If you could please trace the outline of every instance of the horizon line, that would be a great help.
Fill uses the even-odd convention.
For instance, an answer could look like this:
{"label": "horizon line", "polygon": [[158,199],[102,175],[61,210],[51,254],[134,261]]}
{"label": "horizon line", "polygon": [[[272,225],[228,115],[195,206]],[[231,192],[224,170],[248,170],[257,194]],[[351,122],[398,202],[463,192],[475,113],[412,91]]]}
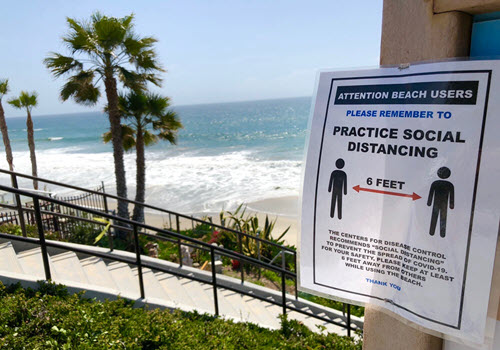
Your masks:
{"label": "horizon line", "polygon": [[[221,102],[196,103],[192,104],[188,104],[172,105],[171,108],[179,107],[202,106],[207,105],[226,104],[230,104],[252,102],[258,102],[278,100],[282,100],[304,98],[312,98],[312,96],[295,96],[293,97],[269,98],[264,99],[248,100],[227,101]],[[95,110],[91,111],[85,112],[80,112],[60,113],[52,114],[32,115],[33,118],[52,116],[64,115],[83,114],[94,113],[99,112],[104,114],[103,110]],[[26,118],[26,115],[19,116],[14,116],[4,117],[7,119]]]}

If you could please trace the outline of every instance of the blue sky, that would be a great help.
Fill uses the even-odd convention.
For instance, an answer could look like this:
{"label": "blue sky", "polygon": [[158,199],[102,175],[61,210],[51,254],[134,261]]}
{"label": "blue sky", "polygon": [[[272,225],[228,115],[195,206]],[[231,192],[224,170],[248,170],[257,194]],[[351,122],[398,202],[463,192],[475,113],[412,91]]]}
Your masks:
{"label": "blue sky", "polygon": [[310,96],[313,91],[316,73],[319,69],[328,68],[368,67],[377,65],[379,60],[382,11],[382,0],[335,1],[311,0],[237,0],[115,1],[37,1],[25,2],[4,1],[0,15],[0,78],[10,78],[11,93],[4,98],[4,106],[7,117],[24,115],[6,104],[6,100],[24,90],[36,90],[39,94],[39,105],[33,115],[55,114],[102,110],[103,101],[92,107],[80,106],[70,101],[62,103],[59,99],[59,90],[65,80],[53,78],[41,62],[50,51],[67,53],[60,39],[67,31],[66,17],[85,19],[96,9],[107,15],[120,17],[134,12],[137,32],[142,35],[152,35],[158,39],[157,51],[162,63],[167,70],[161,92],[171,97],[174,105],[210,103],[303,96]]}

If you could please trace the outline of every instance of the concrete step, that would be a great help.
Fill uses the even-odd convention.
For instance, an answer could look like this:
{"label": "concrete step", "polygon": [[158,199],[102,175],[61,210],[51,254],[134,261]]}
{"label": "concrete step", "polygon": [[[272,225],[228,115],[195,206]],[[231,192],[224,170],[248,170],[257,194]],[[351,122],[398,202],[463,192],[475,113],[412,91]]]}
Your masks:
{"label": "concrete step", "polygon": [[[17,256],[18,262],[20,263],[21,267],[25,274],[31,275],[37,278],[41,279],[45,279],[45,274],[42,256],[41,248],[36,248],[20,252]],[[57,274],[54,267],[51,262],[50,257],[49,258],[49,266],[51,273],[52,279],[57,279]]]}
{"label": "concrete step", "polygon": [[23,273],[23,271],[11,242],[7,242],[0,245],[0,270],[12,272],[17,273]]}
{"label": "concrete step", "polygon": [[263,301],[254,298],[250,298],[247,302],[252,308],[255,312],[259,312],[259,317],[264,318],[266,322],[265,324],[272,328],[276,329],[281,327],[281,322],[279,317],[282,313],[282,307]]}
{"label": "concrete step", "polygon": [[89,282],[85,273],[77,256],[74,252],[69,251],[51,257],[51,261],[55,269],[57,275],[65,281],[71,281],[88,284]]}
{"label": "concrete step", "polygon": [[131,294],[138,298],[140,297],[139,282],[138,278],[133,273],[129,265],[121,262],[112,262],[107,265],[108,270],[110,273],[117,287],[119,292]]}
{"label": "concrete step", "polygon": [[[161,299],[169,301],[173,301],[172,300],[167,293],[160,284],[156,277],[154,273],[151,269],[142,267],[145,296],[147,298],[154,298]],[[131,269],[138,282],[138,269],[139,268],[135,267]]]}
{"label": "concrete step", "polygon": [[193,306],[200,309],[205,310],[213,314],[215,311],[214,306],[212,286],[185,278],[180,280],[180,283],[185,293],[189,295],[194,302]]}
{"label": "concrete step", "polygon": [[265,307],[269,303],[262,302],[254,298],[244,295],[225,289],[219,289],[219,295],[223,295],[225,300],[230,303],[233,309],[235,309],[235,317],[248,322],[269,326],[270,327],[276,323],[271,320],[275,317],[269,313]]}
{"label": "concrete step", "polygon": [[91,257],[80,260],[80,264],[90,284],[108,288],[118,290],[118,288],[111,275],[106,265],[102,259],[97,257]]}
{"label": "concrete step", "polygon": [[[139,283],[136,267],[120,262],[111,262],[114,257],[125,259],[135,259],[135,254],[121,251],[109,252],[108,248],[84,247],[105,255],[109,254],[109,260],[95,257],[88,257],[79,261],[77,256],[71,252],[60,253],[65,250],[59,249],[48,250],[53,254],[49,259],[53,279],[69,285],[80,286],[85,289],[92,290],[91,286],[100,287],[109,294],[120,294],[126,298],[135,300],[140,298]],[[164,261],[143,256],[144,262],[172,272],[166,273],[153,269],[143,268],[145,291],[146,303],[156,304],[201,312],[214,313],[213,288],[210,284],[194,281],[186,277],[177,277],[171,273],[178,273],[210,281],[211,273],[187,267],[183,267]],[[219,313],[223,316],[237,320],[246,321],[277,330],[280,326],[279,316],[283,307],[219,287],[217,291],[219,306]],[[40,248],[23,251],[16,255],[13,246],[19,251],[32,246],[26,244],[18,246],[17,242],[0,244],[0,270],[19,274],[31,275],[30,280],[45,279],[42,257]],[[233,288],[272,300],[280,301],[282,293],[249,283],[242,284],[239,280],[218,274],[218,281],[229,288]],[[316,305],[302,299],[295,300],[292,296],[287,296],[287,303],[305,311],[310,311],[317,315],[322,315],[332,320],[343,323],[345,319],[340,312]],[[317,332],[317,325],[325,325],[328,331],[344,335],[347,331],[340,327],[325,323],[310,316],[288,310],[289,319],[296,319]],[[353,317],[353,323],[362,325],[363,320]],[[81,246],[67,243],[69,247]]]}
{"label": "concrete step", "polygon": [[252,303],[256,303],[260,304],[259,310],[261,306],[263,311],[264,312],[270,315],[268,319],[270,323],[269,326],[274,328],[276,329],[281,327],[281,322],[279,318],[279,317],[283,312],[282,307],[277,305],[255,299],[252,299]]}
{"label": "concrete step", "polygon": [[[179,277],[162,272],[155,272],[155,276],[157,280],[171,300],[177,305],[184,305],[194,307],[195,303],[188,293],[185,291],[183,286]],[[203,310],[208,311],[206,308]]]}
{"label": "concrete step", "polygon": [[[242,310],[230,300],[225,297],[230,291],[218,287],[217,289],[219,312],[219,314],[223,316],[228,316],[240,320],[248,320],[249,316],[250,310],[242,309]],[[213,306],[213,286],[204,283],[203,288],[208,296],[209,295],[211,301]]]}
{"label": "concrete step", "polygon": [[328,332],[332,332],[341,335],[347,335],[347,330],[344,328],[326,322],[322,322],[322,321],[310,316],[305,315],[294,311],[291,311],[287,313],[289,319],[293,319],[301,322],[310,329],[314,331],[318,331],[318,325],[325,327]]}

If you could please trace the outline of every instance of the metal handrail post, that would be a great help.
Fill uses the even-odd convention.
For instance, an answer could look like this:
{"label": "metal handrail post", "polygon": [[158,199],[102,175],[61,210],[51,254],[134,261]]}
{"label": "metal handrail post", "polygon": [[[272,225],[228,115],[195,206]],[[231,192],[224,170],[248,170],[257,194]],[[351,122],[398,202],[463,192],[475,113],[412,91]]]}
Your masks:
{"label": "metal handrail post", "polygon": [[[243,285],[244,281],[244,263],[241,259],[239,262],[240,262],[241,278],[241,282]],[[242,256],[243,254],[242,237],[241,233],[239,234],[238,235],[239,248],[239,252]]]}
{"label": "metal handrail post", "polygon": [[177,229],[177,233],[180,233],[180,222],[179,215],[175,215],[176,217],[176,223]]}
{"label": "metal handrail post", "polygon": [[[258,239],[256,243],[257,245],[257,252],[258,260],[261,261],[261,255],[260,246],[260,242]],[[261,268],[259,265],[258,270],[258,278],[260,281],[261,277]],[[257,232],[257,238],[259,238],[259,232]]]}
{"label": "metal handrail post", "polygon": [[214,306],[215,316],[219,316],[218,298],[217,291],[217,281],[215,265],[215,256],[214,249],[212,246],[210,249],[211,260],[212,280],[213,287],[214,301]]}
{"label": "metal handrail post", "polygon": [[141,298],[143,299],[145,298],[144,285],[142,271],[142,265],[140,251],[137,226],[135,223],[133,226],[134,241],[136,254],[136,262],[138,269],[138,273],[139,283]]}
{"label": "metal handrail post", "polygon": [[285,276],[285,272],[283,272],[281,273],[282,281],[282,301],[283,315],[286,315],[286,287]]}
{"label": "metal handrail post", "polygon": [[108,213],[109,211],[107,197],[105,190],[104,182],[102,180],[102,191],[103,201],[105,213]]}
{"label": "metal handrail post", "polygon": [[179,262],[179,267],[182,267],[183,265],[183,259],[181,245],[181,240],[179,237],[178,242],[178,246]]}
{"label": "metal handrail post", "polygon": [[113,252],[114,248],[113,235],[111,231],[112,231],[111,226],[108,230],[107,234],[109,243],[110,252]]}
{"label": "metal handrail post", "polygon": [[347,334],[349,338],[351,335],[351,305],[349,304],[347,304]]}
{"label": "metal handrail post", "polygon": [[297,301],[298,298],[298,282],[297,265],[297,254],[298,253],[294,252],[294,263],[295,271],[296,275],[294,281],[295,295]]}
{"label": "metal handrail post", "polygon": [[[21,199],[19,194],[15,194],[15,196],[16,204],[19,216],[19,220],[23,237],[27,237],[26,228],[22,206]],[[17,177],[15,174],[11,174],[11,178],[12,186],[18,190],[18,186]]]}
{"label": "metal handrail post", "polygon": [[40,210],[39,199],[37,198],[33,198],[34,206],[34,212],[39,236],[39,240],[41,247],[42,257],[44,268],[46,280],[51,280],[51,274],[50,270],[49,259],[47,249],[44,232],[42,219]]}
{"label": "metal handrail post", "polygon": [[[105,186],[103,181],[101,181],[102,187],[102,194],[103,200],[104,210],[106,214],[110,212],[109,211],[107,196],[105,190]],[[113,244],[113,236],[112,229],[110,228],[107,233],[109,244],[110,249],[111,253],[114,249]]]}
{"label": "metal handrail post", "polygon": [[282,268],[284,271],[286,266],[285,253],[283,249],[282,248],[281,252],[282,260]]}

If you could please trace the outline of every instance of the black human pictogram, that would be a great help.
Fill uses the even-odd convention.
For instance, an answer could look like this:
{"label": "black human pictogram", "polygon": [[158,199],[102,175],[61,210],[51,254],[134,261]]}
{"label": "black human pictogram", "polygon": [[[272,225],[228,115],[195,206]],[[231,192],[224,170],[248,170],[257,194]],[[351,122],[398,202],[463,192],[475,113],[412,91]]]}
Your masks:
{"label": "black human pictogram", "polygon": [[[429,207],[433,204],[429,235],[433,236],[435,232],[438,216],[440,220],[440,236],[445,238],[446,232],[446,227],[448,204],[450,209],[454,209],[454,187],[451,182],[444,180],[437,180],[432,183],[430,189],[427,204]],[[450,168],[444,167],[440,167],[437,172],[438,177],[442,179],[447,179],[451,174]]]}
{"label": "black human pictogram", "polygon": [[[331,202],[330,215],[332,219],[334,216],[335,210],[336,204],[337,206],[338,220],[342,219],[342,198],[343,194],[347,196],[347,177],[345,171],[339,170],[334,170],[331,174],[328,191],[332,193],[332,200]],[[339,158],[335,164],[337,169],[341,169],[344,167],[345,163],[343,159]]]}

